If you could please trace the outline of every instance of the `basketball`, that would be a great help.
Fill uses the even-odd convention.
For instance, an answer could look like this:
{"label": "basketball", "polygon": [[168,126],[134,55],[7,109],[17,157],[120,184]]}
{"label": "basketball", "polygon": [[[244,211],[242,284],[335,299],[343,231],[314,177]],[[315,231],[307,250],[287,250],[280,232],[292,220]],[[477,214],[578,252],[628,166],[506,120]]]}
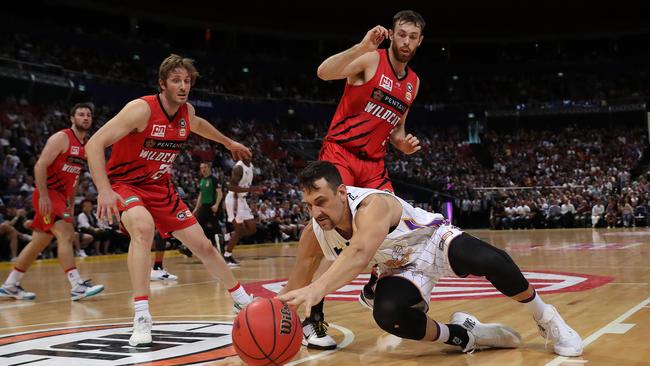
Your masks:
{"label": "basketball", "polygon": [[300,348],[303,335],[300,320],[294,308],[276,299],[259,298],[255,300],[239,313],[234,321],[232,331],[232,339],[235,350],[241,359],[249,365],[281,365],[291,360],[296,354]]}

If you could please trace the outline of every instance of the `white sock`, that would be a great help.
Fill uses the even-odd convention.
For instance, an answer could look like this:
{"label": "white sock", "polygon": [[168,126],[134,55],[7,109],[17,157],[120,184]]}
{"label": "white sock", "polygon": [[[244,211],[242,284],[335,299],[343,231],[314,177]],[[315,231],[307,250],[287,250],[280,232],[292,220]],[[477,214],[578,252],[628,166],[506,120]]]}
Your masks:
{"label": "white sock", "polygon": [[150,317],[148,297],[144,297],[147,299],[134,300],[135,319],[137,319],[141,317],[141,316]]}
{"label": "white sock", "polygon": [[543,301],[539,295],[535,292],[533,299],[531,301],[524,303],[528,309],[533,313],[534,319],[539,320],[542,316],[544,311],[548,305]]}
{"label": "white sock", "polygon": [[225,250],[224,257],[228,257],[232,256],[232,253],[230,252],[226,251]]}
{"label": "white sock", "polygon": [[445,324],[441,324],[443,323],[436,322],[439,328],[438,327],[439,331],[438,338],[433,342],[443,342],[443,343],[448,341],[450,336],[450,332],[448,326]]}
{"label": "white sock", "polygon": [[246,304],[250,303],[251,299],[249,294],[246,291],[241,284],[237,283],[237,285],[231,289],[228,289],[228,291],[232,297],[234,301],[240,304]]}
{"label": "white sock", "polygon": [[14,268],[10,273],[5,282],[4,285],[8,287],[12,287],[15,286],[20,283],[23,277],[25,272],[23,270],[22,272]]}
{"label": "white sock", "polygon": [[72,288],[73,288],[79,284],[82,280],[80,275],[76,267],[72,267],[74,268],[69,269],[65,272]]}

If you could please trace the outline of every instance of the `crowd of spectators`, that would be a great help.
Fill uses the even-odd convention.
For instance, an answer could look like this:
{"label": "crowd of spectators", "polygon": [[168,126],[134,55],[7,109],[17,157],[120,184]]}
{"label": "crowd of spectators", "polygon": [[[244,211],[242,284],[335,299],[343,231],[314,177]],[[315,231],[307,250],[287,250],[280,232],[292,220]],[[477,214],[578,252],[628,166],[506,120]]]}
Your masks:
{"label": "crowd of spectators", "polygon": [[[148,86],[154,85],[160,60],[172,51],[196,58],[201,74],[197,87],[213,92],[253,98],[311,100],[335,103],[341,94],[343,86],[339,81],[327,82],[317,79],[315,70],[323,59],[350,46],[349,42],[335,42],[319,46],[316,42],[297,41],[294,48],[268,47],[262,38],[247,40],[248,49],[229,42],[237,37],[224,35],[224,47],[196,47],[195,43],[165,40],[158,37],[124,33],[113,30],[54,24],[47,28],[17,29],[0,36],[0,58],[43,65],[64,75],[111,79]],[[442,56],[437,45],[423,44],[412,64],[422,80],[417,103],[434,107],[478,105],[488,109],[558,105],[589,105],[600,106],[621,100],[649,100],[650,70],[645,61],[648,56],[641,50],[636,54],[629,48],[603,50],[600,46],[556,49],[547,45],[530,54],[528,44],[514,44],[501,47],[501,53],[482,48],[482,52],[470,52],[477,46],[458,44]]]}
{"label": "crowd of spectators", "polygon": [[646,146],[647,130],[641,127],[605,128],[571,125],[558,128],[530,128],[507,131],[487,131],[482,141],[494,162],[491,167],[486,167],[477,160],[461,130],[453,129],[432,132],[425,129],[412,131],[420,138],[422,149],[419,153],[407,156],[392,151],[388,154],[387,166],[392,176],[408,178],[454,197],[453,202],[457,215],[457,223],[462,227],[491,227],[495,229],[561,227],[628,227],[636,225],[647,225],[650,197],[649,187],[645,176],[633,180],[630,172],[638,163]]}
{"label": "crowd of spectators", "polygon": [[[461,128],[452,127],[434,130],[412,126],[410,131],[420,138],[423,150],[408,157],[390,148],[385,162],[391,176],[434,189],[452,198],[455,222],[465,228],[489,226],[494,229],[509,229],[571,227],[627,227],[649,224],[650,185],[644,176],[634,179],[630,171],[638,162],[644,149],[645,132],[642,127],[619,129],[569,125],[559,128],[532,128],[503,131],[487,130],[482,139],[493,161],[492,167],[478,161]],[[57,130],[69,126],[66,107],[55,104],[37,106],[24,99],[7,98],[0,106],[0,236],[4,244],[1,254],[12,259],[30,239],[29,221],[33,214],[31,195],[34,189],[33,165],[48,136]],[[257,234],[243,243],[295,240],[309,218],[297,185],[297,171],[306,164],[304,159],[285,150],[281,140],[303,141],[301,134],[285,128],[276,121],[216,120],[222,131],[252,148],[254,153],[255,184],[264,188],[262,193],[250,195],[249,200],[258,228]],[[127,240],[118,229],[98,220],[93,214],[96,191],[87,172],[80,177],[76,200],[77,255],[114,253],[126,251]],[[231,168],[235,163],[226,150],[198,137],[192,137],[177,159],[173,176],[181,197],[193,208],[198,194],[198,163],[205,161],[212,163],[215,175],[226,192]],[[99,105],[94,112],[95,128],[104,123],[115,111]],[[218,218],[224,234],[230,230],[222,213]],[[51,249],[43,256],[53,256]]]}

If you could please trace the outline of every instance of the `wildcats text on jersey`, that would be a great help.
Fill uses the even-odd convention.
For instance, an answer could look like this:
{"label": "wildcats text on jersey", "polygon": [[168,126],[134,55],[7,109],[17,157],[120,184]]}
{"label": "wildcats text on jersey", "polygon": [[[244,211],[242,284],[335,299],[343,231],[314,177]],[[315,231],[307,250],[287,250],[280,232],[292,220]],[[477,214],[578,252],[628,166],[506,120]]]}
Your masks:
{"label": "wildcats text on jersey", "polygon": [[61,170],[64,172],[73,174],[78,175],[82,172],[81,171],[82,167],[73,165],[69,165],[66,163],[64,163]]}
{"label": "wildcats text on jersey", "polygon": [[382,106],[369,101],[366,106],[364,111],[382,119],[385,120],[393,126],[397,126],[402,118],[396,114],[396,113]]}
{"label": "wildcats text on jersey", "polygon": [[146,150],[141,150],[139,157],[146,160],[155,161],[159,161],[165,163],[173,163],[178,155],[178,153],[166,152],[162,152]]}

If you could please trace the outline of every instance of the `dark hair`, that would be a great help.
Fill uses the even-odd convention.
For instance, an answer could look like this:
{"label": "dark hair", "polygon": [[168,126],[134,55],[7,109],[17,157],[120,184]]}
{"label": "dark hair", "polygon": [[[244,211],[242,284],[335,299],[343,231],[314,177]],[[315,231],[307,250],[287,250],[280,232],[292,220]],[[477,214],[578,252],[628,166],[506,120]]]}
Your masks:
{"label": "dark hair", "polygon": [[80,205],[83,206],[83,204],[87,202],[91,203],[91,205],[95,205],[94,204],[93,200],[89,199],[90,198],[86,198],[82,200]]}
{"label": "dark hair", "polygon": [[90,110],[92,115],[93,111],[93,108],[91,104],[87,103],[76,103],[70,110],[70,115],[71,117],[75,115],[76,111],[79,109],[85,108]]}
{"label": "dark hair", "polygon": [[403,10],[394,15],[392,25],[394,30],[397,24],[408,23],[412,23],[416,26],[420,28],[421,32],[424,30],[426,23],[422,15],[414,11],[410,10]]}
{"label": "dark hair", "polygon": [[198,71],[194,65],[194,60],[189,58],[185,58],[176,54],[172,54],[163,60],[159,68],[159,79],[165,82],[171,72],[178,68],[185,69],[188,73],[190,77],[192,86],[194,85],[196,80],[199,75]]}
{"label": "dark hair", "polygon": [[327,182],[329,187],[334,191],[342,184],[342,178],[335,165],[326,161],[315,161],[308,164],[301,172],[298,177],[299,182],[302,187],[307,190],[317,189],[314,183],[323,177]]}

